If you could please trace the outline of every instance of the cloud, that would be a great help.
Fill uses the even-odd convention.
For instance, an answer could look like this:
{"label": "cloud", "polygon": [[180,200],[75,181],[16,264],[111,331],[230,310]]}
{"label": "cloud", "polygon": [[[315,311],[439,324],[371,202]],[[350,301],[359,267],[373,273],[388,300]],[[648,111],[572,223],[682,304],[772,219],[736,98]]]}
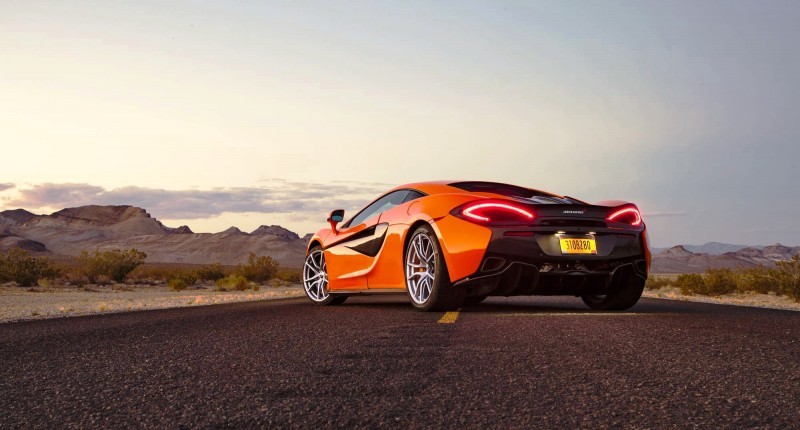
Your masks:
{"label": "cloud", "polygon": [[67,202],[80,202],[80,205],[93,204],[88,202],[105,190],[102,187],[85,184],[75,184],[71,183],[59,184],[46,183],[46,184],[37,185],[32,188],[20,190],[20,195],[18,198],[9,200],[9,204],[35,208],[46,206],[61,206]]}
{"label": "cloud", "polygon": [[217,216],[226,212],[238,213],[247,212],[282,214],[290,214],[301,218],[328,212],[333,209],[341,208],[352,209],[360,208],[387,188],[366,184],[348,184],[342,183],[328,184],[282,181],[273,181],[269,185],[254,187],[217,188],[206,190],[171,190],[130,186],[112,189],[89,184],[60,184],[48,183],[36,185],[31,188],[19,190],[19,196],[8,201],[7,205],[35,209],[45,207],[57,208],[90,205],[132,205],[145,208],[156,217],[166,219],[199,219]]}
{"label": "cloud", "polygon": [[800,229],[795,226],[781,225],[777,225],[773,226],[761,226],[750,228],[741,229],[743,233],[768,233],[793,234],[800,233]]}
{"label": "cloud", "polygon": [[12,189],[16,187],[17,186],[13,183],[0,183],[0,192]]}
{"label": "cloud", "polygon": [[657,211],[655,212],[644,213],[643,215],[645,218],[666,217],[677,217],[689,215],[685,212],[679,212]]}
{"label": "cloud", "polygon": [[[48,183],[36,185],[31,188],[19,189],[19,195],[8,199],[4,205],[29,209],[74,207],[88,205],[132,205],[144,208],[156,217],[162,219],[203,219],[218,216],[224,213],[257,213],[290,215],[290,219],[297,221],[316,219],[334,209],[357,210],[389,188],[390,184],[339,181],[328,183],[295,182],[278,179],[260,181],[265,185],[254,187],[234,187],[207,189],[172,190],[131,186],[111,189],[89,184],[71,183]],[[686,216],[685,212],[657,211],[644,214],[645,218],[673,217]],[[15,186],[12,184],[0,184],[0,191],[6,185]]]}

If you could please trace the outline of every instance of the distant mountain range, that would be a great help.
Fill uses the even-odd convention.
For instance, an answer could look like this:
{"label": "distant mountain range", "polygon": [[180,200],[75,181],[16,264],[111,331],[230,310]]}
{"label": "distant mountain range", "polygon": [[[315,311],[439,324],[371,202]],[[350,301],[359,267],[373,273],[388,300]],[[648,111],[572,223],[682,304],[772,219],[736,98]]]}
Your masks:
{"label": "distant mountain range", "polygon": [[236,264],[246,261],[249,252],[273,256],[283,267],[301,267],[308,237],[302,238],[296,233],[277,225],[262,225],[249,234],[233,227],[219,233],[194,233],[187,225],[174,228],[167,227],[153,217],[144,209],[132,206],[85,206],[65,209],[49,215],[36,215],[23,209],[0,211],[0,250],[18,247],[34,253],[59,257],[77,256],[82,250],[100,250],[134,248],[144,251],[152,262],[208,263]]}
{"label": "distant mountain range", "polygon": [[[777,261],[787,260],[796,255],[800,255],[800,247],[790,247],[778,243],[773,245],[765,246],[742,246],[717,243],[711,243],[695,247],[681,245],[658,251],[653,248],[653,259],[651,271],[655,273],[696,273],[703,272],[709,268],[723,268],[740,269],[761,266],[773,267]],[[714,252],[694,252],[689,249],[707,249]],[[731,251],[723,251],[726,249],[734,249]]]}
{"label": "distant mountain range", "polygon": [[[144,209],[132,206],[85,206],[65,209],[49,215],[37,215],[23,209],[0,211],[0,252],[16,246],[36,254],[63,257],[77,256],[83,250],[101,250],[135,248],[147,253],[149,262],[207,263],[238,264],[244,262],[250,252],[272,256],[284,267],[301,267],[309,234],[302,238],[296,233],[277,225],[263,225],[248,234],[233,226],[219,233],[194,233],[187,225],[171,229],[155,219]],[[748,246],[711,242],[699,246],[681,245],[670,248],[653,248],[652,273],[681,273],[702,272],[711,267],[746,268],[760,265],[773,266],[776,261],[789,259],[800,254],[800,247],[791,247],[780,244],[765,246]]]}
{"label": "distant mountain range", "polygon": [[[693,253],[701,254],[720,255],[729,252],[735,252],[745,248],[751,247],[763,250],[764,246],[736,245],[717,242],[708,242],[701,245],[686,245],[688,244],[680,245],[685,249]],[[654,253],[658,253],[670,248],[663,248],[651,247],[651,251]]]}

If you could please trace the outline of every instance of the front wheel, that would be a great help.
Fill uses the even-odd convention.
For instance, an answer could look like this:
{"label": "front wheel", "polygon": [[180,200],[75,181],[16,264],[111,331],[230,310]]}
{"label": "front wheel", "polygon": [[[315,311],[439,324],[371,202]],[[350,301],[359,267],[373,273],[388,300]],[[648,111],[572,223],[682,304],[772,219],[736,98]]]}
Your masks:
{"label": "front wheel", "polygon": [[417,310],[424,311],[435,311],[452,310],[457,308],[463,303],[463,291],[453,286],[449,278],[449,273],[436,236],[429,226],[421,226],[412,232],[405,251],[405,270],[407,290],[413,307]]}
{"label": "front wheel", "polygon": [[337,305],[342,303],[348,298],[345,296],[336,296],[329,293],[327,268],[323,250],[318,246],[314,246],[310,251],[305,261],[303,271],[303,284],[306,295],[314,304],[321,305]]}

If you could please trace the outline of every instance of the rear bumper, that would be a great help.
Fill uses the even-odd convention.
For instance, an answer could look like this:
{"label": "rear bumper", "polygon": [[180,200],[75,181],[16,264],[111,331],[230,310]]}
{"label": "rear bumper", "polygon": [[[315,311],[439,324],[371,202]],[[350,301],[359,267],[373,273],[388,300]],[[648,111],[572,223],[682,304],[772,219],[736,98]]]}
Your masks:
{"label": "rear bumper", "polygon": [[[622,281],[632,276],[645,280],[648,274],[647,248],[644,231],[622,231],[607,229],[594,229],[590,231],[570,230],[569,236],[591,235],[597,242],[597,255],[562,255],[559,242],[561,231],[554,229],[521,230],[492,228],[492,237],[478,269],[468,276],[454,282],[455,287],[468,289],[469,296],[486,295],[574,295],[607,293]],[[532,236],[511,236],[520,234],[532,234]]]}

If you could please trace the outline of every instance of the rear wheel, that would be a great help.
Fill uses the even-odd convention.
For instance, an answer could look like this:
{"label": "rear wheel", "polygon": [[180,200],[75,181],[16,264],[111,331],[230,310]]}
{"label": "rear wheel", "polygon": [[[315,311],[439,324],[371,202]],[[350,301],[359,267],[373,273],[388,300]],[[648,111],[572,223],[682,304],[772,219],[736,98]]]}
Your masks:
{"label": "rear wheel", "polygon": [[463,302],[463,292],[451,284],[449,274],[437,238],[429,226],[421,226],[412,232],[405,251],[405,270],[407,290],[414,308],[421,311],[433,311],[450,310],[458,308]]}
{"label": "rear wheel", "polygon": [[607,295],[584,295],[581,297],[585,304],[592,309],[599,310],[626,310],[634,306],[641,297],[645,284],[645,280],[635,276],[624,278],[619,286]]}
{"label": "rear wheel", "polygon": [[328,281],[327,268],[323,251],[320,246],[315,246],[310,251],[305,261],[303,271],[303,284],[306,295],[314,304],[321,305],[336,305],[344,303],[348,296],[338,296],[330,294],[328,287]]}

